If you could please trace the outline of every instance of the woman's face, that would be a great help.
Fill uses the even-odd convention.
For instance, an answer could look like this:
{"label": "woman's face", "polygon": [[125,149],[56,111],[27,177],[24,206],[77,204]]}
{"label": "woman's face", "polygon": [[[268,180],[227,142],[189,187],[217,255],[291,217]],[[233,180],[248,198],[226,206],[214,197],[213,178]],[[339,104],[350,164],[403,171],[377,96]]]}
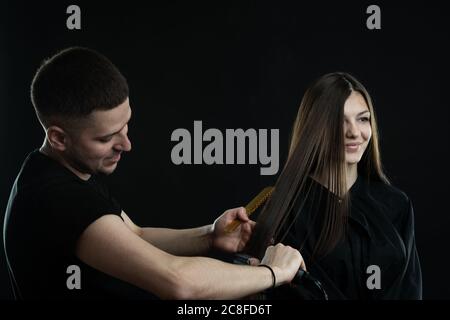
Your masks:
{"label": "woman's face", "polygon": [[353,91],[344,104],[344,131],[345,157],[346,163],[350,165],[358,163],[367,147],[371,137],[372,131],[371,132],[370,112],[363,96],[359,92]]}

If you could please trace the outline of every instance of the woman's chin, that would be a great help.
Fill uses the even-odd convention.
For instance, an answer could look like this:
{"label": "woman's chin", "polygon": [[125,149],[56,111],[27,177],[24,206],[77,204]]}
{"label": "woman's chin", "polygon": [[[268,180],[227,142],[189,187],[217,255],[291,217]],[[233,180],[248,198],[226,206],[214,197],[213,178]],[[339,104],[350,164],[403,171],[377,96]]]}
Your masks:
{"label": "woman's chin", "polygon": [[346,157],[346,161],[347,165],[355,165],[360,161],[361,157],[349,156],[351,157]]}

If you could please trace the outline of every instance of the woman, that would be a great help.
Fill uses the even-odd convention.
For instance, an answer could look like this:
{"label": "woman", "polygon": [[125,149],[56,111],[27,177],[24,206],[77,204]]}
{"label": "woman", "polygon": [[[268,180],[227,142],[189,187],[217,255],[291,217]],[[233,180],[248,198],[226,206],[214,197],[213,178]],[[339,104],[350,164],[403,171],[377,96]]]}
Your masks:
{"label": "woman", "polygon": [[330,299],[422,299],[421,271],[415,244],[413,208],[407,195],[391,185],[382,168],[377,124],[371,98],[362,84],[348,73],[330,73],[319,78],[306,92],[302,100],[293,129],[288,160],[276,184],[274,193],[261,212],[249,246],[249,253],[260,258],[265,247],[273,241],[282,241],[300,250],[310,274],[320,281]]}

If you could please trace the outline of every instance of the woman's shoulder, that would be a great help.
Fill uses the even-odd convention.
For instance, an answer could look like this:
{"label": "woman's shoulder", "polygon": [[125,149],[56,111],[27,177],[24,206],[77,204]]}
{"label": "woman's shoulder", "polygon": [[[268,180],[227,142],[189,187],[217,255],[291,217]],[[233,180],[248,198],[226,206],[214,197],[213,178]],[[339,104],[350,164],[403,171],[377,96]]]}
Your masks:
{"label": "woman's shoulder", "polygon": [[394,220],[400,219],[406,214],[410,211],[411,203],[410,199],[406,193],[397,187],[392,184],[389,184],[382,181],[373,180],[365,179],[364,183],[366,187],[367,193],[369,198],[376,202],[376,205],[380,208],[385,208],[385,210],[391,217]]}
{"label": "woman's shoulder", "polygon": [[389,184],[382,181],[370,179],[372,180],[366,179],[365,182],[367,186],[373,195],[380,197],[384,199],[390,199],[397,202],[404,203],[409,203],[409,198],[407,194],[396,186],[391,183]]}

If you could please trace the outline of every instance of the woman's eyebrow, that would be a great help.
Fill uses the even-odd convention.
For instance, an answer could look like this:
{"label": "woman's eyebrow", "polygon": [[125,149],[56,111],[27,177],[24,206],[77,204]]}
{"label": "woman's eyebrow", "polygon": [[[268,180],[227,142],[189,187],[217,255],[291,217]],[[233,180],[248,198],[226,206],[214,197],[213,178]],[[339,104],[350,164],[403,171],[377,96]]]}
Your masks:
{"label": "woman's eyebrow", "polygon": [[366,113],[370,113],[370,111],[368,110],[364,111],[363,111],[357,114],[357,116],[359,116]]}

